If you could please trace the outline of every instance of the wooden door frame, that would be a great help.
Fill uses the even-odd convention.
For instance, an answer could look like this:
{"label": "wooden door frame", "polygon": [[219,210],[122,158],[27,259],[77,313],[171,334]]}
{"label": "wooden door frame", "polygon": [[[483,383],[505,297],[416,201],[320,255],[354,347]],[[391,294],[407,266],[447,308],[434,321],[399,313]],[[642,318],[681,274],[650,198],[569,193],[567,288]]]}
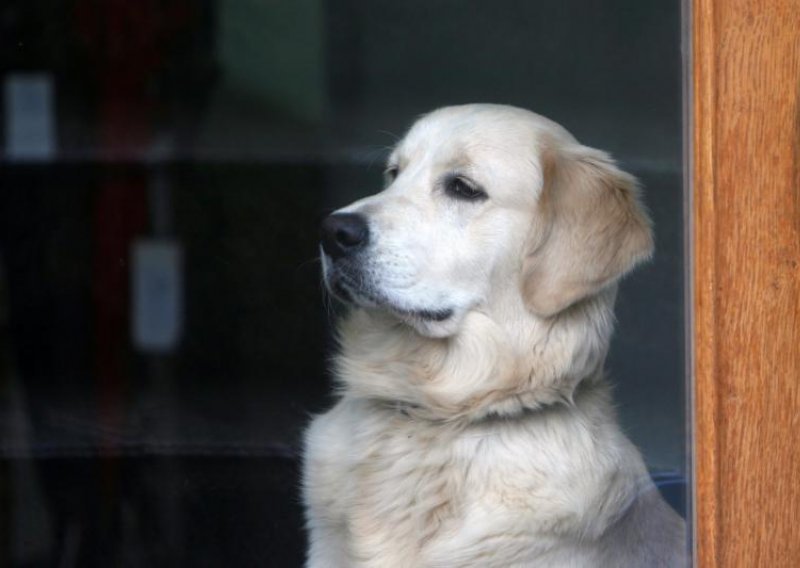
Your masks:
{"label": "wooden door frame", "polygon": [[765,567],[800,566],[800,314],[800,0],[692,0],[687,14],[690,42],[688,107],[690,248],[692,406],[694,410],[693,453],[695,565],[703,568],[728,566]]}

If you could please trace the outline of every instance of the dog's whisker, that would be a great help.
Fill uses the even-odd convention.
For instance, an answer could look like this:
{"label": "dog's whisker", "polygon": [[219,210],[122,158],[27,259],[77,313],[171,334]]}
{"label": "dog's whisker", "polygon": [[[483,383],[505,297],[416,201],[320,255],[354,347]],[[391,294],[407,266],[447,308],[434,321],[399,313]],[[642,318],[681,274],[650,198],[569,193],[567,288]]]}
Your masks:
{"label": "dog's whisker", "polygon": [[321,265],[321,261],[318,255],[312,258],[302,262],[298,264],[295,270],[299,272],[300,271],[305,269],[311,266]]}

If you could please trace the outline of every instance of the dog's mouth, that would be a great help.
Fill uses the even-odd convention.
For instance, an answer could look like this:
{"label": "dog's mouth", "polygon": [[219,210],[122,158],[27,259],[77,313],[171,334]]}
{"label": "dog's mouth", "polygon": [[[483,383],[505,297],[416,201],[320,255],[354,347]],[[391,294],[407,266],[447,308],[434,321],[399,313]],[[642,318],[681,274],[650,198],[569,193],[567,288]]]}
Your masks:
{"label": "dog's mouth", "polygon": [[339,271],[326,275],[326,283],[330,291],[337,297],[344,302],[368,308],[383,309],[395,315],[404,320],[414,320],[428,322],[443,322],[451,318],[454,314],[454,310],[449,308],[409,308],[401,306],[375,291],[363,283],[357,283]]}

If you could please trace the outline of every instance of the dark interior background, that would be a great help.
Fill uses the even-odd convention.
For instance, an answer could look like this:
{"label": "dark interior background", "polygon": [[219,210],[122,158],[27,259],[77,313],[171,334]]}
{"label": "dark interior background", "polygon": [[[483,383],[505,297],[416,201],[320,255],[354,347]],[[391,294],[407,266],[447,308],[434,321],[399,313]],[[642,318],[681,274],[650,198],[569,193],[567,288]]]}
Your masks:
{"label": "dark interior background", "polygon": [[[445,104],[494,101],[527,107],[562,123],[584,143],[607,150],[642,181],[658,234],[656,259],[623,283],[618,303],[619,324],[608,362],[623,426],[642,451],[664,493],[679,512],[685,511],[683,234],[680,11],[678,0],[554,0],[539,2],[508,0],[136,0],[6,0],[0,8],[0,309],[0,566],[301,566],[304,540],[298,493],[298,439],[310,415],[331,404],[327,359],[334,315],[323,302],[317,261],[317,225],[324,212],[379,189],[386,150],[419,114]],[[180,338],[170,349],[145,349],[132,340],[132,251],[142,242],[165,243],[180,250]],[[30,112],[49,116],[51,151],[15,150],[15,120],[31,120]],[[49,84],[53,100],[43,106],[12,103],[9,84],[28,77]]]}

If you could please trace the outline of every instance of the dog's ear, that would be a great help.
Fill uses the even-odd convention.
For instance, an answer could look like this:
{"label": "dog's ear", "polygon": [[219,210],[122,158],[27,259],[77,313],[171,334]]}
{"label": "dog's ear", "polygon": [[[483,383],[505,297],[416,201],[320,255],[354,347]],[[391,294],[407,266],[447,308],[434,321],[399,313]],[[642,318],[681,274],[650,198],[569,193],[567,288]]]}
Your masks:
{"label": "dog's ear", "polygon": [[556,314],[614,282],[638,264],[651,256],[654,248],[651,222],[640,201],[638,185],[634,177],[618,169],[607,153],[574,144],[564,149],[547,149],[542,155],[544,186],[539,202],[540,224],[537,238],[532,239],[523,262],[522,283],[523,296],[528,309],[539,316],[548,317]]}

